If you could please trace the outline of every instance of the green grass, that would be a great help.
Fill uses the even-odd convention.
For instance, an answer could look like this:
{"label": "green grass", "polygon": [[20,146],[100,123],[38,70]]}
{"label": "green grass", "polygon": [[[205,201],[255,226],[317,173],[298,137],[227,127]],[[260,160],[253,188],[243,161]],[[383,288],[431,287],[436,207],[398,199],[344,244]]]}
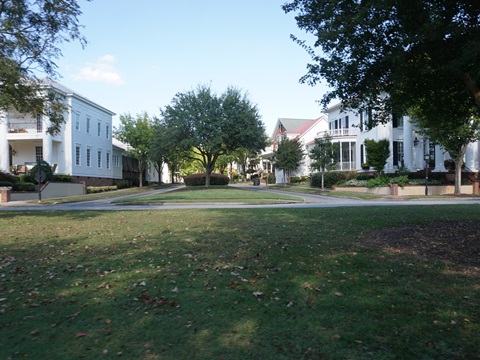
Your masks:
{"label": "green grass", "polygon": [[257,191],[248,190],[229,187],[214,187],[210,188],[198,187],[188,187],[166,193],[130,198],[116,200],[112,203],[142,203],[146,204],[165,203],[235,203],[260,204],[298,202],[303,202],[302,198],[266,192],[261,190]]}
{"label": "green grass", "polygon": [[294,192],[309,194],[344,197],[355,198],[366,200],[378,199],[382,197],[374,194],[362,193],[351,192],[345,191],[340,191],[322,190],[318,188],[314,188],[308,185],[301,184],[303,185],[288,184],[287,186],[277,185],[269,185],[268,188],[274,190]]}
{"label": "green grass", "polygon": [[0,359],[96,359],[100,358],[155,359],[479,359],[480,315],[479,279],[458,265],[426,260],[413,255],[389,253],[361,246],[361,239],[375,229],[449,220],[480,221],[477,205],[444,206],[293,209],[238,209],[162,211],[84,211],[0,212]]}
{"label": "green grass", "polygon": [[[66,203],[107,199],[120,196],[132,195],[139,194],[155,189],[171,187],[171,185],[162,185],[160,186],[157,185],[153,186],[145,186],[141,188],[137,187],[105,192],[88,194],[76,196],[65,197],[61,198],[43,199],[41,203],[43,204]],[[32,200],[31,203],[37,203],[37,200]]]}

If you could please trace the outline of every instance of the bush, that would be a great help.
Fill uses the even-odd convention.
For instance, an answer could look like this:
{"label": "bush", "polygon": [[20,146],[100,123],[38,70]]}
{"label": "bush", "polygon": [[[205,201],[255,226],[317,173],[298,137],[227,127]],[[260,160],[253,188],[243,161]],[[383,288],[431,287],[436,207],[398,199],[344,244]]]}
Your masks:
{"label": "bush", "polygon": [[[324,173],[324,185],[326,188],[330,188],[334,186],[342,183],[349,180],[355,179],[358,174],[354,171],[329,171]],[[321,178],[322,172],[312,174],[311,180],[311,187],[321,187]]]}
{"label": "bush", "polygon": [[390,180],[390,184],[397,184],[401,187],[403,187],[409,183],[409,180],[407,175],[403,175],[401,176],[395,177]]}
{"label": "bush", "polygon": [[34,181],[32,176],[28,174],[25,174],[20,176],[20,182],[29,183],[34,183]]}
{"label": "bush", "polygon": [[68,174],[57,174],[59,175],[54,175],[52,179],[53,182],[63,182],[67,183],[72,182],[72,176]]}
{"label": "bush", "polygon": [[18,181],[19,179],[19,178],[11,174],[2,172],[0,170],[0,182],[8,182],[13,183]]}
{"label": "bush", "polygon": [[300,176],[298,177],[291,177],[290,179],[290,183],[297,183],[306,182],[310,180],[310,177],[308,176]]}
{"label": "bush", "polygon": [[14,182],[13,184],[13,182],[5,181],[0,181],[0,187],[13,187]]}
{"label": "bush", "polygon": [[[47,162],[43,161],[41,162],[40,163],[40,168],[45,174],[45,179],[41,182],[44,183],[50,181],[53,177],[53,172],[51,167]],[[35,165],[29,172],[30,176],[34,179],[34,183],[38,183],[35,179],[38,170],[37,170],[39,165]]]}
{"label": "bush", "polygon": [[13,186],[13,190],[16,191],[25,191],[32,192],[36,191],[36,187],[34,183],[28,182],[23,182],[19,181],[21,182],[16,182]]}
{"label": "bush", "polygon": [[266,179],[269,185],[270,184],[274,184],[276,183],[276,179],[274,174],[272,173],[268,173],[263,175],[263,179]]}
{"label": "bush", "polygon": [[372,173],[358,173],[356,177],[356,180],[360,180],[358,181],[364,180],[368,180],[372,179],[375,175]]}
{"label": "bush", "polygon": [[117,188],[117,189],[121,189],[128,188],[132,187],[132,183],[128,180],[124,179],[126,180],[118,180],[114,182],[114,186],[118,187]]}
{"label": "bush", "polygon": [[[184,177],[184,182],[186,186],[205,186],[206,182],[206,176],[205,172],[200,174],[194,174]],[[222,174],[213,173],[211,174],[210,175],[210,185],[228,185],[229,181],[229,177]]]}
{"label": "bush", "polygon": [[100,186],[96,187],[94,186],[91,186],[87,187],[87,193],[96,193],[112,191],[117,190],[117,186]]}
{"label": "bush", "polygon": [[382,176],[376,177],[371,179],[367,182],[365,186],[368,188],[380,187],[389,186],[390,182],[390,177],[383,175]]}

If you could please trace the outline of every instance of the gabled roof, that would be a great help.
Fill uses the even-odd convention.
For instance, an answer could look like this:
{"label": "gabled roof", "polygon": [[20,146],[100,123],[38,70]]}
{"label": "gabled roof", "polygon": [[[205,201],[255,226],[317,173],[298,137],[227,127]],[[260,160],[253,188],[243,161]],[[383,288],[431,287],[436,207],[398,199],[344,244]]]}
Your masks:
{"label": "gabled roof", "polygon": [[298,136],[300,136],[306,132],[320,120],[327,118],[323,115],[315,119],[305,119],[283,118],[279,118],[272,137],[274,137],[276,132],[279,127],[282,132],[289,134],[295,134]]}

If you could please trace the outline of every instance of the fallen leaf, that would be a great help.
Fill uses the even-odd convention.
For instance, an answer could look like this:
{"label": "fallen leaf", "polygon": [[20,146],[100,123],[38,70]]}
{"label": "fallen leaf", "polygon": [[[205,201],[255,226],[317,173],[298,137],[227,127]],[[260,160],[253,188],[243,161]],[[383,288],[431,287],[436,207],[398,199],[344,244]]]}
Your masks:
{"label": "fallen leaf", "polygon": [[80,332],[76,333],[75,337],[77,338],[80,337],[84,337],[89,333],[85,332]]}
{"label": "fallen leaf", "polygon": [[336,292],[333,294],[339,297],[344,296],[343,293],[339,292]]}

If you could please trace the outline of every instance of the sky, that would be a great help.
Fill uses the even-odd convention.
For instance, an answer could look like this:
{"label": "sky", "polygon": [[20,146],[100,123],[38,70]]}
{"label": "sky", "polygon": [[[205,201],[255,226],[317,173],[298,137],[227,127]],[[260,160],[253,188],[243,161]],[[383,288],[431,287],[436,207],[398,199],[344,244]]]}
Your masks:
{"label": "sky", "polygon": [[120,115],[129,113],[135,115],[145,111],[151,116],[159,116],[160,109],[171,103],[175,94],[194,90],[200,85],[208,85],[220,96],[230,85],[239,89],[257,106],[268,135],[272,133],[278,118],[292,118],[313,119],[322,115],[322,109],[318,102],[327,90],[325,85],[312,86],[300,83],[299,79],[306,74],[310,55],[289,37],[293,34],[312,43],[314,37],[297,28],[293,13],[285,14],[281,8],[283,0],[96,0],[90,2],[78,0],[83,13],[78,20],[84,27],[82,32],[89,44],[83,49],[79,43],[67,43],[62,46],[63,56],[56,61],[61,76],[58,81],[69,88],[117,114],[114,118],[114,126],[118,126]]}

